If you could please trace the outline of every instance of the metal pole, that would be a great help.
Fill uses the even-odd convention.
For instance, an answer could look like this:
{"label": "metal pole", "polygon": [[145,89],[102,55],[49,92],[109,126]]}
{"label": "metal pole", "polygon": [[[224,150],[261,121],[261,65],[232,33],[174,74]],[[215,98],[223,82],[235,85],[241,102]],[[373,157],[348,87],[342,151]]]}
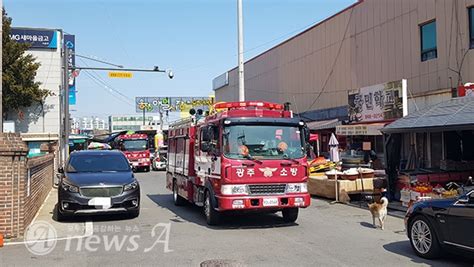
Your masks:
{"label": "metal pole", "polygon": [[[3,92],[2,83],[0,83],[0,126],[0,133],[3,133],[3,107],[2,103],[3,99]],[[2,16],[2,20],[0,30],[0,39],[3,40],[3,14]],[[3,48],[2,43],[4,42],[0,42],[0,58],[3,58],[3,53],[2,55]],[[1,82],[3,78],[2,77],[3,70],[1,64],[0,65],[0,80]],[[0,6],[3,7],[3,0],[0,0]]]}
{"label": "metal pole", "polygon": [[69,65],[68,59],[69,55],[69,49],[65,46],[64,39],[64,34],[62,34],[63,42],[63,46],[64,56],[63,60],[64,68],[63,79],[64,79],[62,91],[63,93],[63,106],[64,112],[63,125],[64,123],[63,130],[63,149],[62,147],[63,154],[63,158],[62,158],[64,166],[65,166],[68,157],[69,135]]}
{"label": "metal pole", "polygon": [[243,52],[244,48],[243,43],[243,23],[242,4],[242,0],[238,0],[238,54],[239,76],[239,101],[245,101],[244,77],[244,57]]}
{"label": "metal pole", "polygon": [[145,125],[145,108],[143,108],[143,125]]}
{"label": "metal pole", "polygon": [[160,109],[159,116],[160,114],[160,131],[163,132],[163,113]]}

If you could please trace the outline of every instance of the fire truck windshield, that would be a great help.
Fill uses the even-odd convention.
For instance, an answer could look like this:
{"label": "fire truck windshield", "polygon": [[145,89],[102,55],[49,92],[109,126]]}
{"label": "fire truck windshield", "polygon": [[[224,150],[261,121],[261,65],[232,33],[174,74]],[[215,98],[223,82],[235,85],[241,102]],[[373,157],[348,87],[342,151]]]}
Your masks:
{"label": "fire truck windshield", "polygon": [[300,158],[304,156],[303,144],[300,129],[295,126],[256,125],[232,125],[224,128],[223,139],[223,152],[226,157],[236,159],[250,158],[261,159],[289,159]]}
{"label": "fire truck windshield", "polygon": [[147,144],[148,144],[147,140],[143,139],[139,140],[123,140],[122,143],[121,150],[126,151],[142,151],[147,149]]}

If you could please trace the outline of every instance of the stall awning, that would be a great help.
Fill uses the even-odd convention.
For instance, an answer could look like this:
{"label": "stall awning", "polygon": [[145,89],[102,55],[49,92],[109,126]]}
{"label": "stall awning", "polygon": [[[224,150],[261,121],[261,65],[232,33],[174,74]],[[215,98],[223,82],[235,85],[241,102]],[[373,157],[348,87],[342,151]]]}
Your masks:
{"label": "stall awning", "polygon": [[419,111],[414,112],[388,125],[382,129],[382,132],[387,133],[397,133],[423,131],[447,131],[469,129],[474,130],[474,97],[462,97],[449,100]]}
{"label": "stall awning", "polygon": [[310,130],[318,130],[333,129],[337,127],[335,126],[341,125],[341,121],[340,121],[337,119],[334,119],[330,120],[318,121],[308,122],[307,125]]}
{"label": "stall awning", "polygon": [[369,124],[363,124],[345,125],[341,125],[336,127],[336,134],[338,135],[349,136],[371,136],[382,135],[381,131],[379,130],[384,127],[385,123],[373,123]]}

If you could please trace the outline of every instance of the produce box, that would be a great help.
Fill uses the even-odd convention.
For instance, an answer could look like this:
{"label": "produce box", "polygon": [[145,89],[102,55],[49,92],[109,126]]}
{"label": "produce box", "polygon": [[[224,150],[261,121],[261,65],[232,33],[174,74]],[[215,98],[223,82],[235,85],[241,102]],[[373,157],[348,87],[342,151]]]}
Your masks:
{"label": "produce box", "polygon": [[[332,199],[335,199],[335,180],[329,179],[325,176],[317,176],[311,175],[308,180],[308,190],[311,195],[314,195]],[[353,181],[347,180],[338,180],[338,187],[341,197],[341,191],[343,190],[348,193],[358,192],[362,191],[362,182],[364,186],[364,191],[374,191],[373,182],[374,179],[367,178],[369,179],[358,179]]]}

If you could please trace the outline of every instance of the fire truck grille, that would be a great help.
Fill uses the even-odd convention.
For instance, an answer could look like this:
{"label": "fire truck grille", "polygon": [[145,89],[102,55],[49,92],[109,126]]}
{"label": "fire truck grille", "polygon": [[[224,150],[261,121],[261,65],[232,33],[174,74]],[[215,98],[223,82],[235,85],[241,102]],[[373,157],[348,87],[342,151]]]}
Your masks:
{"label": "fire truck grille", "polygon": [[113,197],[121,194],[123,189],[122,187],[100,187],[96,188],[82,188],[81,187],[80,192],[83,196],[90,197]]}
{"label": "fire truck grille", "polygon": [[259,185],[249,185],[248,188],[249,186],[250,195],[264,195],[281,194],[285,194],[286,184],[261,184]]}

